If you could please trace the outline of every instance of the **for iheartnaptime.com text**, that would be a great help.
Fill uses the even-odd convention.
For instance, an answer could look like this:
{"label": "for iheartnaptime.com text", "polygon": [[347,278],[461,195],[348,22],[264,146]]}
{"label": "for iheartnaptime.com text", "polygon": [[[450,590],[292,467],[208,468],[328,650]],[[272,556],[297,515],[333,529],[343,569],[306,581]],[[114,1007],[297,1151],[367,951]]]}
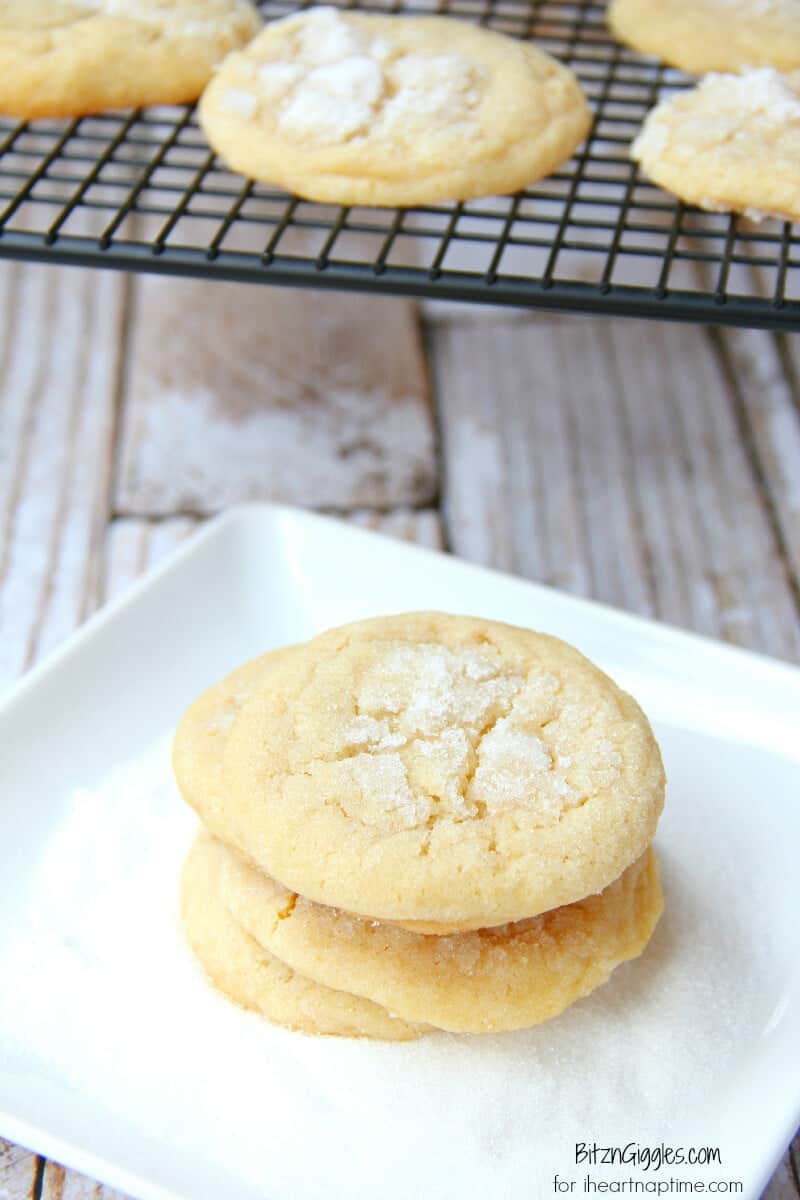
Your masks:
{"label": "for iheartnaptime.com text", "polygon": [[628,1196],[651,1195],[655,1196],[692,1195],[743,1195],[743,1183],[739,1180],[687,1180],[674,1177],[654,1179],[596,1179],[587,1174],[581,1180],[569,1179],[556,1175],[553,1181],[553,1194],[566,1196],[589,1195],[617,1195]]}

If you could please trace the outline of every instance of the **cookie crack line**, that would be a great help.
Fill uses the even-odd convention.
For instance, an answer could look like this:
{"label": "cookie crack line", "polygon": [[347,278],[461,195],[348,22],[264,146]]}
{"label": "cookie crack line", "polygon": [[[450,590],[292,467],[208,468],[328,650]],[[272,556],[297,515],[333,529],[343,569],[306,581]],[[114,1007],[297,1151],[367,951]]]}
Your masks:
{"label": "cookie crack line", "polygon": [[[464,790],[465,796],[472,783],[479,764],[481,746],[487,737],[494,731],[501,720],[507,719],[512,715],[518,696],[514,695],[510,699],[505,710],[490,718],[484,726],[478,730],[477,739],[473,748],[472,762],[465,777]],[[559,718],[557,714],[540,723],[536,727],[540,733],[549,725]],[[485,802],[477,800],[473,802],[478,806],[478,815],[483,818],[487,815],[487,806]],[[562,693],[562,680],[556,676],[557,686],[555,694]]]}

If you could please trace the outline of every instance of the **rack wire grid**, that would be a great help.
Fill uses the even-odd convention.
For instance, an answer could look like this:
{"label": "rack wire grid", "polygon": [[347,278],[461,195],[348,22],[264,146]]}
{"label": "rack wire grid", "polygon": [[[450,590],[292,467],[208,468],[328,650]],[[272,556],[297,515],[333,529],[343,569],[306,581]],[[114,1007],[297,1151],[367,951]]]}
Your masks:
{"label": "rack wire grid", "polygon": [[[316,205],[229,173],[207,147],[192,106],[154,108],[61,121],[20,122],[0,117],[0,257],[178,274],[250,282],[376,292],[441,299],[787,329],[800,329],[800,230],[774,219],[757,226],[743,218],[692,210],[642,178],[627,151],[645,115],[665,90],[688,85],[688,78],[617,44],[606,28],[605,3],[589,0],[379,0],[358,7],[385,13],[444,13],[536,42],[578,73],[595,113],[590,137],[571,162],[541,182],[511,197],[394,210]],[[260,6],[267,20],[298,10],[303,4],[270,0]]]}

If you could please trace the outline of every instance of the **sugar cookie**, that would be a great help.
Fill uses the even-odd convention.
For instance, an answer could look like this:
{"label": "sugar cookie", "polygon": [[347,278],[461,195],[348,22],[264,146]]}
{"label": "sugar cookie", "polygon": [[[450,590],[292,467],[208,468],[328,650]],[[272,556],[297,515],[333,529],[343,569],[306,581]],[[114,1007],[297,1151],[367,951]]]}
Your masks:
{"label": "sugar cookie", "polygon": [[664,908],[655,856],[650,849],[601,893],[513,925],[442,937],[431,937],[363,919],[309,901],[290,892],[230,852],[224,852],[220,878],[220,894],[237,922],[265,948],[305,975],[329,986],[354,992],[411,1021],[423,1021],[454,1032],[495,1032],[525,1027],[548,1020],[606,981],[617,965],[642,953]]}
{"label": "sugar cookie", "polygon": [[259,1013],[272,1022],[309,1033],[391,1040],[411,1040],[426,1031],[422,1028],[393,1017],[384,1009],[362,998],[323,986],[297,973],[269,953],[238,925],[225,907],[219,895],[218,882],[222,848],[202,832],[194,843],[184,866],[182,881],[182,916],[187,939],[212,982],[231,999],[241,1006]]}
{"label": "sugar cookie", "polygon": [[243,45],[261,29],[262,22],[249,0],[1,0],[0,5],[0,113],[26,118],[76,116],[112,109],[195,101],[208,81],[213,69],[229,52]]}
{"label": "sugar cookie", "polygon": [[687,202],[712,211],[738,211],[756,220],[767,215],[800,220],[800,70],[784,76],[767,67],[737,75],[707,75],[696,87],[665,100],[649,113],[630,153],[652,180]]}
{"label": "sugar cookie", "polygon": [[451,18],[377,16],[323,7],[273,22],[243,52],[230,55],[203,95],[199,119],[212,146],[234,170],[314,200],[343,204],[410,205],[516,191],[554,170],[571,156],[588,131],[591,116],[582,91],[573,73],[533,45]]}
{"label": "sugar cookie", "polygon": [[770,66],[784,70],[800,67],[800,4],[795,0],[612,0],[608,12],[608,20],[612,30],[619,39],[643,53],[657,56],[666,62],[689,72],[700,74],[710,71],[735,71],[743,67]]}
{"label": "sugar cookie", "polygon": [[323,634],[295,650],[270,673],[269,686],[255,693],[236,718],[224,752],[221,823],[225,839],[286,887],[310,899],[380,920],[435,922],[441,927],[480,928],[523,919],[602,890],[646,850],[663,805],[664,775],[658,748],[639,705],[571,646],[542,634],[475,618],[419,613],[364,621]]}

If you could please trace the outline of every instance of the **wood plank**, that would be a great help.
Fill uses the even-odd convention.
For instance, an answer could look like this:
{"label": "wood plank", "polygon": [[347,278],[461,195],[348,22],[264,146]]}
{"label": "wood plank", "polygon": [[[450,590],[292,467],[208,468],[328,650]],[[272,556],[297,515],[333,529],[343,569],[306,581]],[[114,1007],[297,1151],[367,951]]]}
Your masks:
{"label": "wood plank", "polygon": [[[729,365],[731,384],[741,410],[740,428],[743,436],[751,445],[772,510],[777,531],[795,581],[800,587],[800,388],[792,378],[791,365],[782,351],[782,343],[772,334],[754,330],[720,330],[718,343]],[[796,353],[794,338],[786,340],[790,355]]]}
{"label": "wood plank", "polygon": [[419,506],[434,499],[438,485],[433,421],[416,309],[406,302],[351,296],[146,277],[136,279],[116,509],[123,516],[213,512],[235,502],[263,499],[329,508]]}
{"label": "wood plank", "polygon": [[41,1200],[128,1200],[123,1193],[94,1181],[87,1177],[51,1161],[47,1161],[44,1171]]}
{"label": "wood plank", "polygon": [[125,283],[118,275],[5,264],[0,267],[0,308],[5,315],[0,336],[0,443],[3,457],[0,481],[0,681],[8,681],[67,634],[88,612],[91,596],[97,585],[98,553],[106,515],[110,480]]}
{"label": "wood plank", "polygon": [[43,1167],[40,1159],[33,1153],[0,1138],[0,1200],[35,1200],[37,1184]]}
{"label": "wood plank", "polygon": [[157,521],[122,518],[113,521],[107,529],[103,579],[103,600],[107,602],[123,594],[131,584],[144,574],[198,528],[199,522],[192,517],[176,517]]}
{"label": "wood plank", "polygon": [[788,659],[800,656],[797,610],[758,477],[739,438],[734,396],[702,329],[590,319],[546,326],[533,319],[500,326],[443,326],[434,340],[434,365],[445,464],[443,501],[449,540],[455,553]]}
{"label": "wood plank", "polygon": [[379,512],[372,510],[355,510],[347,515],[349,521],[360,527],[420,545],[430,549],[441,550],[445,549],[443,528],[439,512],[435,509],[417,510],[402,508],[387,512]]}
{"label": "wood plank", "polygon": [[800,1193],[800,1174],[797,1167],[797,1162],[800,1158],[800,1136],[798,1136],[780,1164],[763,1194],[762,1200],[796,1200]]}

